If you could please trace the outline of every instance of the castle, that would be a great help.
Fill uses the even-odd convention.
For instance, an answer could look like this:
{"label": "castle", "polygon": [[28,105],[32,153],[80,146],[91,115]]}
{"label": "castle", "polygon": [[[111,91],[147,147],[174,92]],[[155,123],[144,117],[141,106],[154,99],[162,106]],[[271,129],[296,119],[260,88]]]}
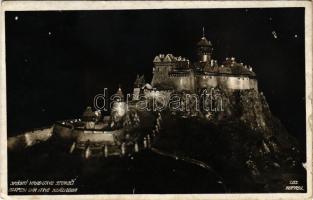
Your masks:
{"label": "castle", "polygon": [[[158,91],[167,90],[195,92],[210,88],[218,88],[232,90],[247,90],[251,89],[258,90],[256,75],[250,66],[245,65],[242,63],[237,63],[234,57],[228,58],[220,65],[212,57],[213,48],[211,42],[207,40],[203,33],[201,40],[197,44],[197,50],[198,60],[192,64],[188,59],[180,56],[176,57],[171,54],[166,55],[162,54],[156,56],[153,61],[154,65],[153,72],[153,78],[151,84],[152,87],[157,89]],[[142,77],[136,80],[137,83],[141,81]]]}
{"label": "castle", "polygon": [[[164,108],[168,106],[173,114],[181,114],[182,117],[199,116],[201,112],[206,119],[211,120],[214,116],[212,112],[217,113],[216,118],[221,119],[231,112],[215,112],[217,111],[224,111],[222,107],[223,102],[223,98],[216,98],[212,95],[208,102],[207,99],[195,100],[192,95],[179,100],[180,105],[174,104],[175,109],[171,109],[169,102],[173,93],[201,93],[206,90],[216,88],[229,91],[248,90],[258,90],[256,76],[251,67],[236,62],[235,58],[227,58],[220,66],[212,57],[213,48],[211,42],[207,40],[203,33],[202,39],[197,43],[197,48],[198,60],[192,63],[187,59],[180,56],[176,57],[171,54],[161,54],[155,57],[153,61],[154,65],[151,85],[145,82],[144,76],[137,75],[137,79],[134,83],[133,97],[130,102],[126,101],[120,86],[114,97],[114,101],[110,116],[106,116],[101,120],[101,113],[97,111],[93,113],[91,107],[87,108],[81,119],[76,119],[59,122],[55,124],[54,131],[60,138],[67,139],[69,138],[74,141],[70,148],[70,153],[83,151],[85,158],[96,155],[97,152],[106,157],[114,155],[125,155],[130,148],[130,152],[137,152],[141,149],[147,149],[150,145],[151,139],[159,132],[161,116],[159,108]],[[137,129],[141,123],[138,110],[137,103],[141,101],[142,93],[145,98],[154,100],[152,106],[157,101],[157,109],[152,111],[158,111],[158,116],[155,122],[152,122],[149,126],[153,127],[151,137],[149,133],[142,138],[131,138],[128,131]],[[209,104],[211,109],[207,109]],[[201,106],[200,110],[196,109]]]}

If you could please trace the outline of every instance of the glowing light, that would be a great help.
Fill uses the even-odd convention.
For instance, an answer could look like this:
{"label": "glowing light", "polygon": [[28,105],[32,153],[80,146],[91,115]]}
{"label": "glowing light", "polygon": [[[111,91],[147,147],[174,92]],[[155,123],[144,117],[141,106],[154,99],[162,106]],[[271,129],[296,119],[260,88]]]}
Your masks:
{"label": "glowing light", "polygon": [[125,143],[122,143],[121,148],[122,155],[125,155],[126,151],[125,147]]}
{"label": "glowing light", "polygon": [[72,144],[69,152],[71,153],[75,150],[76,146],[76,143],[74,141],[73,144]]}
{"label": "glowing light", "polygon": [[117,115],[121,116],[125,115],[126,111],[125,107],[125,103],[123,102],[116,102],[114,106],[114,109],[113,110],[117,112]]}
{"label": "glowing light", "polygon": [[104,150],[105,157],[108,157],[108,146],[106,144]]}
{"label": "glowing light", "polygon": [[91,151],[89,147],[90,146],[88,146],[85,152],[85,158],[88,159],[91,155]]}
{"label": "glowing light", "polygon": [[149,95],[150,97],[154,98],[158,98],[160,94],[159,91],[156,91],[154,90],[150,92]]}
{"label": "glowing light", "polygon": [[135,145],[134,149],[135,147],[135,152],[139,152],[139,147],[137,142],[136,141]]}
{"label": "glowing light", "polygon": [[29,134],[26,133],[25,136],[25,140],[26,146],[31,146],[32,144],[32,142]]}
{"label": "glowing light", "polygon": [[96,112],[95,110],[95,114],[97,117],[101,116],[101,112],[102,111],[98,110]]}
{"label": "glowing light", "polygon": [[16,21],[20,18],[17,16],[15,16],[14,19]]}
{"label": "glowing light", "polygon": [[276,31],[272,31],[272,34],[275,39],[279,38],[278,37]]}

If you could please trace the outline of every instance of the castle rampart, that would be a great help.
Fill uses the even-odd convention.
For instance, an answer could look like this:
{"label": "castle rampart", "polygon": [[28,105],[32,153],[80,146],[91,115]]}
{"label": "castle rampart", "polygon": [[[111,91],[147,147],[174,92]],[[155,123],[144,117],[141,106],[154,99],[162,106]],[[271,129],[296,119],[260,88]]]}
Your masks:
{"label": "castle rampart", "polygon": [[232,90],[246,90],[253,89],[258,90],[258,86],[256,76],[252,69],[252,67],[236,62],[235,58],[226,58],[222,65],[218,65],[217,61],[212,59],[211,53],[213,49],[211,43],[204,37],[202,37],[200,42],[198,42],[198,51],[199,60],[191,65],[188,59],[181,57],[176,57],[171,54],[166,55],[162,54],[156,56],[154,60],[153,77],[151,84],[153,88],[160,90],[166,90],[171,89],[177,91],[197,91],[200,89],[216,87]]}

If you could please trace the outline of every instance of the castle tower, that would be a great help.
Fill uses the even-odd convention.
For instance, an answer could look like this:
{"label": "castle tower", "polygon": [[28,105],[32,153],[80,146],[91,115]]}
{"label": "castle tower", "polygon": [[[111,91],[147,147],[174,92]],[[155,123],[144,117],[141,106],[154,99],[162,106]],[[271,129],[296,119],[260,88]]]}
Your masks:
{"label": "castle tower", "polygon": [[124,97],[120,84],[119,87],[116,93],[115,92],[115,97],[117,97],[117,101],[122,102],[124,101]]}
{"label": "castle tower", "polygon": [[94,129],[96,121],[97,116],[96,115],[92,110],[92,109],[89,105],[84,112],[82,116],[82,120],[85,124],[85,128],[90,129]]}
{"label": "castle tower", "polygon": [[114,115],[114,117],[123,117],[125,114],[127,109],[126,104],[124,100],[124,96],[121,88],[120,85],[117,91],[113,97],[114,98],[111,98],[113,104],[112,107],[112,111],[111,115]]}
{"label": "castle tower", "polygon": [[141,76],[137,75],[137,77],[134,83],[133,96],[133,100],[139,100],[140,93],[142,88],[145,84],[145,80],[144,75]]}
{"label": "castle tower", "polygon": [[211,42],[207,40],[205,36],[204,27],[203,28],[203,32],[201,40],[197,43],[197,51],[199,62],[211,62],[211,56],[213,49]]}

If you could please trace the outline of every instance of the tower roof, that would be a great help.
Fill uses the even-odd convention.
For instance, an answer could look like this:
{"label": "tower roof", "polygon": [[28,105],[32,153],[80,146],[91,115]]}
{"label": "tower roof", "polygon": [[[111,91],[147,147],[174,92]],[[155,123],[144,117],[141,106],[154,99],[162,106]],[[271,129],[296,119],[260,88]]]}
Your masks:
{"label": "tower roof", "polygon": [[89,105],[84,112],[82,116],[82,119],[85,121],[93,121],[95,119],[96,115],[92,110],[92,109]]}
{"label": "tower roof", "polygon": [[145,84],[145,80],[144,75],[140,76],[137,74],[137,77],[134,83],[134,86],[137,87],[141,87]]}
{"label": "tower roof", "polygon": [[207,38],[203,36],[199,42],[196,44],[199,46],[212,46],[211,42],[206,39]]}
{"label": "tower roof", "polygon": [[123,101],[124,97],[122,90],[120,85],[116,93],[114,94],[117,96],[119,96]]}

